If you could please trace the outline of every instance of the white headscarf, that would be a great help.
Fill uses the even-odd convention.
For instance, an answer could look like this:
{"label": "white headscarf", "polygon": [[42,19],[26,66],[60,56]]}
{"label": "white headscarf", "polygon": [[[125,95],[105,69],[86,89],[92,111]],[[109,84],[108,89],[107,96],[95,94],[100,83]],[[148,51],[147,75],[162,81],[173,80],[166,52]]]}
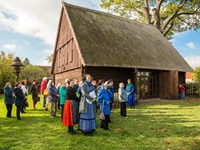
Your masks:
{"label": "white headscarf", "polygon": [[51,80],[49,80],[47,85],[47,89],[49,89],[52,84],[53,81]]}

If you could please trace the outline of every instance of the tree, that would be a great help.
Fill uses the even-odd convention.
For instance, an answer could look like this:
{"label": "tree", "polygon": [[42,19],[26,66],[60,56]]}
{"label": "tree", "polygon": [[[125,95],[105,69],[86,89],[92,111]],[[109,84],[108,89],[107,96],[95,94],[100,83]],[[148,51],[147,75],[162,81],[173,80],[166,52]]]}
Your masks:
{"label": "tree", "polygon": [[112,12],[128,18],[132,17],[134,20],[139,21],[145,23],[154,25],[166,38],[170,39],[172,35],[179,32],[183,32],[191,29],[196,30],[200,28],[200,0],[140,0],[142,1],[136,0],[101,0],[102,2],[101,7],[105,8]]}
{"label": "tree", "polygon": [[49,54],[51,55],[47,56],[46,60],[47,60],[49,64],[52,63],[53,59],[53,54]]}
{"label": "tree", "polygon": [[193,77],[196,82],[200,82],[200,67],[197,67],[195,70]]}
{"label": "tree", "polygon": [[33,81],[31,80],[37,80],[35,81],[40,82],[43,78],[44,77],[48,77],[48,73],[41,68],[41,67],[33,65],[28,65],[21,71],[20,78],[21,80],[25,79],[27,80],[29,84]]}
{"label": "tree", "polygon": [[13,72],[14,72],[13,67],[11,65],[12,61],[14,56],[11,54],[7,54],[6,56],[5,52],[1,51],[0,54],[0,69],[1,67],[0,72],[0,93],[4,92],[3,91],[3,88],[6,82],[11,82],[14,87],[15,80],[15,76]]}
{"label": "tree", "polygon": [[28,58],[24,58],[26,59],[22,61],[22,63],[24,66],[25,68],[26,66],[31,64]]}

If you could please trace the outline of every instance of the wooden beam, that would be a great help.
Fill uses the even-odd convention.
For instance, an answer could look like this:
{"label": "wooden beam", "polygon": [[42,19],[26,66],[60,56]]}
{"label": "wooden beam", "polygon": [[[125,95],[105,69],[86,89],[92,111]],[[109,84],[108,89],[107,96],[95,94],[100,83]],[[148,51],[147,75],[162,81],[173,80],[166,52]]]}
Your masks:
{"label": "wooden beam", "polygon": [[134,68],[134,77],[135,89],[136,96],[138,93],[137,91],[139,90],[137,90],[138,88],[137,78],[138,68]]}

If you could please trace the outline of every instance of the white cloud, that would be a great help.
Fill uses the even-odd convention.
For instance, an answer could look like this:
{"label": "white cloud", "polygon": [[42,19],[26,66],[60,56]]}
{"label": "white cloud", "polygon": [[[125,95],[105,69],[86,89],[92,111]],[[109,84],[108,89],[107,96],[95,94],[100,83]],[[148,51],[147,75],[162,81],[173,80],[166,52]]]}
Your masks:
{"label": "white cloud", "polygon": [[45,49],[47,50],[43,50],[42,53],[46,55],[47,56],[48,56],[53,53],[53,49]]}
{"label": "white cloud", "polygon": [[192,68],[200,67],[200,56],[196,56],[193,55],[185,57],[185,59]]}
{"label": "white cloud", "polygon": [[[20,43],[18,43],[16,49],[11,51],[1,46],[6,53],[12,53],[18,55],[22,59],[28,57],[31,63],[39,65],[49,65],[46,59],[49,55],[53,53],[53,49],[55,42],[57,28],[60,15],[61,4],[61,0],[50,0],[52,1],[46,0],[0,0],[0,30],[6,30],[10,33],[19,33],[17,39]],[[86,7],[98,10],[104,10],[100,6],[101,0],[65,0],[65,2],[84,7]],[[33,37],[43,40],[44,43],[34,43],[39,40],[32,39],[25,41],[19,41],[24,38],[19,37],[22,35]],[[39,50],[32,51],[31,49],[29,52],[29,46],[36,44]],[[4,40],[0,42],[7,44],[7,41],[12,41],[13,36]],[[42,49],[46,47],[43,51]]]}
{"label": "white cloud", "polygon": [[17,0],[15,1],[9,0],[5,1],[0,1],[0,23],[4,28],[5,29],[20,33],[42,39],[45,43],[49,45],[53,45],[55,40],[55,33],[58,22],[60,8],[62,3],[58,2],[50,3],[46,0],[38,1],[40,0],[29,0],[31,1],[23,0]]}
{"label": "white cloud", "polygon": [[186,44],[190,49],[195,49],[196,47],[194,43],[192,42],[190,42]]}
{"label": "white cloud", "polygon": [[[3,30],[1,29],[6,30],[5,29],[9,30],[30,36],[32,36],[43,40],[45,44],[52,46],[54,45],[58,22],[60,13],[61,5],[61,1],[56,0],[52,0],[51,2],[48,0],[7,0],[5,1],[0,1],[0,29]],[[85,1],[75,0],[65,0],[65,2],[83,6],[92,8],[97,9],[101,9],[99,5],[101,1],[99,0],[89,0]]]}
{"label": "white cloud", "polygon": [[5,50],[14,51],[15,50],[17,46],[14,44],[6,44],[2,46]]}

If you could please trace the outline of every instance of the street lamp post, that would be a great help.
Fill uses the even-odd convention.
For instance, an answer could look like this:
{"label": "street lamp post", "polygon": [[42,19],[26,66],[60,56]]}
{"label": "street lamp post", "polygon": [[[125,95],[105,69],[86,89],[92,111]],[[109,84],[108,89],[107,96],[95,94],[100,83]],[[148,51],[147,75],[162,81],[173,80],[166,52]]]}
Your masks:
{"label": "street lamp post", "polygon": [[20,67],[24,65],[22,64],[20,59],[17,57],[13,60],[13,61],[11,65],[12,66],[14,67],[14,73],[16,76],[16,82],[18,82],[19,75],[21,68]]}

